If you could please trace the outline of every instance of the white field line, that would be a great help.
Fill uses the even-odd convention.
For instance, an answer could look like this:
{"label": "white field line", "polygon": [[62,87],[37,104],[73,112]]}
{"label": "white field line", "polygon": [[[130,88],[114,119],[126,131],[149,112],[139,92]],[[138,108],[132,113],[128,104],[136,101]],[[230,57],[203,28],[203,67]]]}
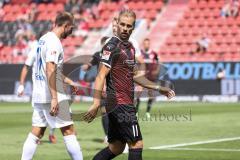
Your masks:
{"label": "white field line", "polygon": [[213,140],[201,141],[186,143],[176,144],[171,145],[167,145],[159,146],[151,147],[148,149],[163,149],[170,148],[181,147],[195,145],[206,144],[213,143],[222,142],[229,141],[240,140],[240,137],[232,137],[234,138],[229,138],[217,139]]}
{"label": "white field line", "polygon": [[210,148],[166,148],[164,149],[160,149],[163,150],[178,150],[182,151],[180,150],[193,151],[213,151],[228,152],[240,152],[240,149],[224,149]]}

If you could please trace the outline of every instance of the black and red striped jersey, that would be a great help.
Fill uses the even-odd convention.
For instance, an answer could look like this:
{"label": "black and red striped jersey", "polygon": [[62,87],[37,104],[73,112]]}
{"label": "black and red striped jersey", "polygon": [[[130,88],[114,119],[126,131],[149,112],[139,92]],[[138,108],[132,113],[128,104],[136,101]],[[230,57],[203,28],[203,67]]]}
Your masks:
{"label": "black and red striped jersey", "polygon": [[133,78],[134,74],[135,58],[135,50],[133,46],[130,42],[125,42],[121,41],[118,37],[112,37],[105,45],[102,50],[101,58],[101,62],[105,65],[110,68],[110,71],[106,78],[107,90],[106,88],[107,96],[107,102],[108,106],[115,106],[118,104],[133,104],[134,94],[134,83]]}

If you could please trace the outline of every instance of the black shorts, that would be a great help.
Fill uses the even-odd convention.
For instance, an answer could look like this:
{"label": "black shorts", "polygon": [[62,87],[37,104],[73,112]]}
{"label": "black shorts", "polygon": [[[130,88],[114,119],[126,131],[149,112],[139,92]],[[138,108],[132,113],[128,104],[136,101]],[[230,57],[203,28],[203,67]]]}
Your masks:
{"label": "black shorts", "polygon": [[134,106],[130,105],[117,105],[114,110],[108,113],[109,121],[108,138],[108,142],[110,143],[115,141],[118,140],[124,143],[129,142],[136,142],[140,140],[142,140],[142,136],[138,122],[136,115],[136,109]]}

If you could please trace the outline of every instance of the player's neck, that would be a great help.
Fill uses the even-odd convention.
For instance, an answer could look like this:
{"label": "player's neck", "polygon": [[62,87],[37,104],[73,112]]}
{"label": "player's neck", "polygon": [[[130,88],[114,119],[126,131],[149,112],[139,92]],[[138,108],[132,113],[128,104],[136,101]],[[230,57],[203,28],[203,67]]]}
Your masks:
{"label": "player's neck", "polygon": [[61,36],[62,32],[60,28],[54,27],[56,28],[53,28],[52,32],[55,33],[58,38],[61,39]]}
{"label": "player's neck", "polygon": [[119,39],[120,41],[124,42],[128,42],[129,39],[124,39],[126,40],[121,39],[119,36],[115,35],[115,37]]}

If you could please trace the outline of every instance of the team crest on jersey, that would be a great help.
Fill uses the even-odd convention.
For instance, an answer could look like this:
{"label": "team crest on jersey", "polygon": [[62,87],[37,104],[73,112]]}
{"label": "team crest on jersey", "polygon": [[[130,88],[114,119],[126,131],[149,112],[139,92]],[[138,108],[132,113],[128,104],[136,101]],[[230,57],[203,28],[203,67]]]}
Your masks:
{"label": "team crest on jersey", "polygon": [[111,52],[109,51],[104,50],[102,54],[102,59],[107,60],[109,60]]}
{"label": "team crest on jersey", "polygon": [[52,55],[56,55],[58,53],[56,51],[52,51],[51,54]]}
{"label": "team crest on jersey", "polygon": [[38,45],[44,45],[45,43],[45,41],[41,40],[39,40],[38,43]]}

